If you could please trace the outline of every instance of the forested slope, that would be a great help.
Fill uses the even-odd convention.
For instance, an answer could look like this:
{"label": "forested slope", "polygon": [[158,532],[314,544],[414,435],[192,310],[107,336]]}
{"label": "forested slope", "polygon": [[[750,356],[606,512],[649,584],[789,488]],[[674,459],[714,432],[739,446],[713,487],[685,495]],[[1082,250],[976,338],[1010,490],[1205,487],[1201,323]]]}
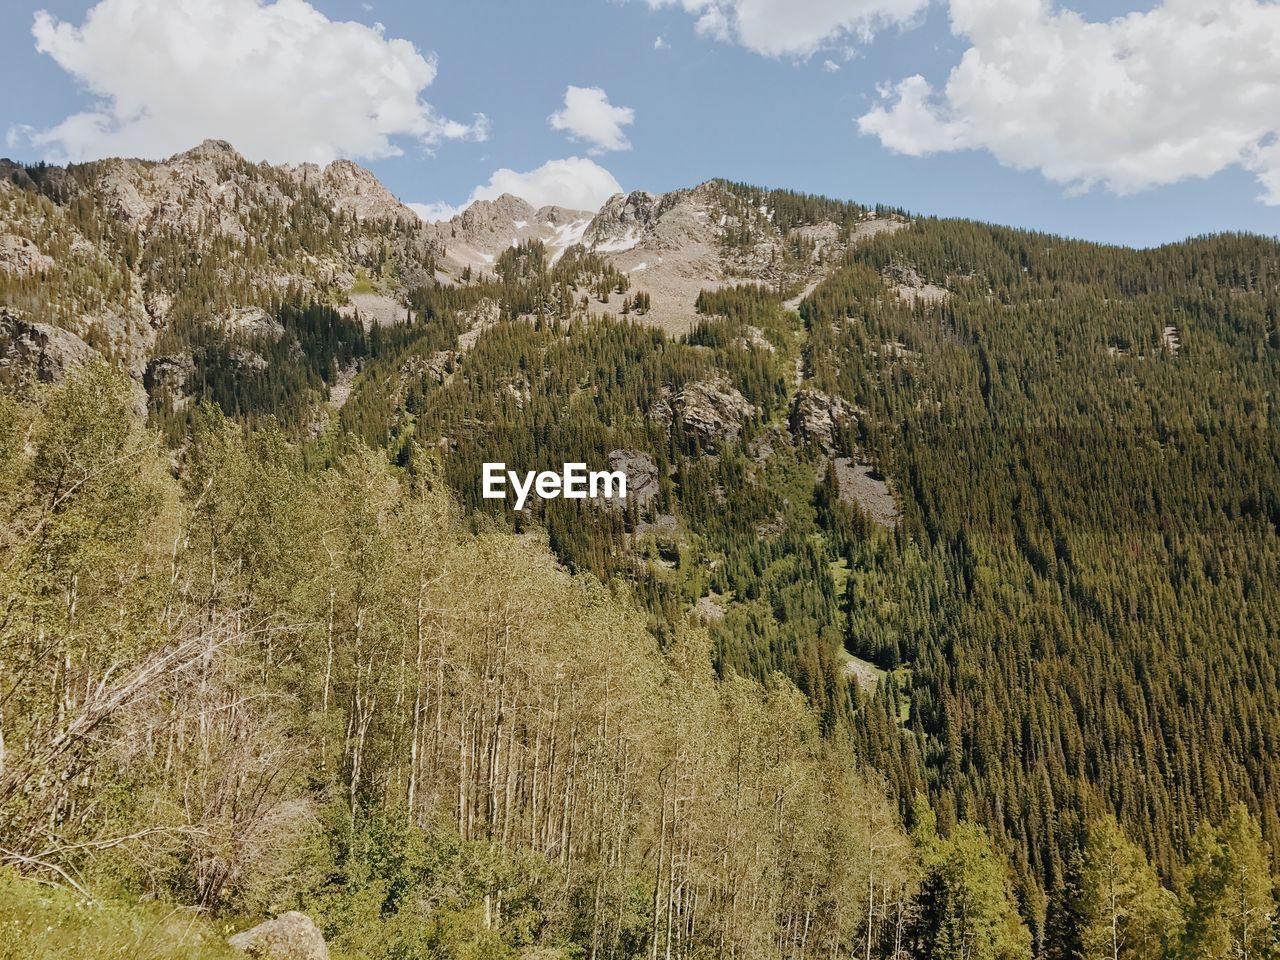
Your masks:
{"label": "forested slope", "polygon": [[[856,238],[864,208],[740,185],[698,188],[786,232],[777,282],[706,289],[679,338],[648,325],[646,299],[608,258],[579,246],[553,257],[537,240],[511,246],[487,270],[413,288],[399,324],[363,325],[321,288],[284,287],[261,300],[265,321],[237,330],[202,316],[196,293],[156,342],[189,359],[136,385],[93,364],[58,387],[24,385],[3,408],[3,859],[28,877],[191,904],[232,922],[295,906],[315,914],[341,956],[510,955],[538,948],[596,957],[840,955],[949,957],[1242,957],[1276,950],[1273,852],[1280,843],[1280,542],[1280,436],[1274,424],[1280,359],[1280,245],[1264,238],[1224,235],[1138,252],[972,223],[923,219]],[[518,512],[479,495],[482,463],[535,471],[578,461],[628,470],[632,493],[624,506],[555,500]],[[726,263],[755,245],[747,215],[721,241]],[[815,260],[809,234],[843,238],[837,260]],[[38,301],[62,275],[18,285]],[[801,298],[800,265],[827,278]]]}

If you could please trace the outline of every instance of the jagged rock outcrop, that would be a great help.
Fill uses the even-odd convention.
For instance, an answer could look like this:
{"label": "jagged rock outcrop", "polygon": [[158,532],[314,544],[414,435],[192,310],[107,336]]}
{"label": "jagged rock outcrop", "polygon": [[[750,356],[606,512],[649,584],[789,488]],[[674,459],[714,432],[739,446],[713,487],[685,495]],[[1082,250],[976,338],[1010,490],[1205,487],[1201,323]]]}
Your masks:
{"label": "jagged rock outcrop", "polygon": [[495,199],[476,201],[451,220],[432,225],[434,235],[447,251],[447,259],[455,265],[483,271],[487,269],[505,249],[518,243],[539,239],[547,247],[551,259],[555,260],[569,247],[579,243],[593,216],[593,212],[574,210],[552,205],[535,209],[527,202],[510,194],[504,194]]}
{"label": "jagged rock outcrop", "polygon": [[255,960],[329,960],[329,952],[321,931],[307,915],[297,911],[290,911],[229,938],[228,943]]}
{"label": "jagged rock outcrop", "polygon": [[494,200],[482,200],[472,203],[450,223],[450,227],[456,230],[461,239],[470,242],[480,240],[487,234],[496,232],[507,233],[514,223],[531,221],[537,211],[527,202],[511,194],[503,194]]}
{"label": "jagged rock outcrop", "polygon": [[415,213],[387,191],[373,173],[348,160],[337,160],[323,168],[312,163],[288,168],[250,163],[225,141],[209,140],[159,163],[136,160],[101,161],[97,185],[116,215],[137,227],[180,226],[193,229],[203,222],[233,236],[243,236],[245,231],[236,210],[246,203],[286,210],[296,201],[294,186],[306,186],[316,191],[333,212],[342,211],[362,220],[393,220],[416,226],[421,222]]}
{"label": "jagged rock outcrop", "polygon": [[12,234],[2,234],[0,238],[0,270],[21,274],[39,273],[54,266],[54,259],[42,253],[37,245],[27,238]]}
{"label": "jagged rock outcrop", "polygon": [[220,320],[221,328],[229,335],[260,337],[274,340],[284,336],[284,326],[275,318],[262,309],[253,307],[234,308]]}
{"label": "jagged rock outcrop", "polygon": [[[26,168],[8,161],[0,163],[4,191],[27,191],[41,200],[0,204],[0,274],[21,273],[38,278],[28,322],[58,325],[76,336],[107,344],[141,382],[161,333],[180,322],[220,324],[228,333],[275,337],[281,333],[268,308],[291,291],[337,304],[355,297],[357,277],[373,280],[386,302],[399,305],[407,291],[434,281],[443,251],[430,226],[386,190],[372,173],[348,161],[293,167],[249,162],[225,141],[210,140],[161,162],[114,158],[82,164],[73,173],[56,167]],[[83,229],[87,206],[99,221],[114,221],[111,242],[90,237]]]}
{"label": "jagged rock outcrop", "polygon": [[101,356],[98,352],[73,333],[50,325],[28,321],[21,313],[0,306],[0,383],[13,386],[21,386],[36,382],[61,382],[70,370]]}
{"label": "jagged rock outcrop", "polygon": [[373,173],[349,160],[339,159],[326,166],[320,174],[318,186],[321,192],[332,204],[334,208],[350,214],[361,220],[392,220],[417,223],[419,219],[415,213],[403,204],[385,188]]}
{"label": "jagged rock outcrop", "polygon": [[789,416],[790,429],[797,442],[804,444],[815,444],[828,453],[832,452],[840,429],[856,421],[858,412],[855,407],[843,399],[812,389],[800,389],[794,397]]}
{"label": "jagged rock outcrop", "polygon": [[636,450],[619,449],[608,452],[607,457],[609,471],[622,471],[627,476],[627,496],[625,501],[616,499],[606,500],[605,504],[616,509],[621,509],[625,506],[635,506],[643,513],[653,503],[659,492],[659,469],[653,458],[647,454]]}
{"label": "jagged rock outcrop", "polygon": [[678,190],[659,195],[641,191],[616,195],[608,200],[589,225],[583,237],[583,244],[599,252],[619,252],[640,248],[651,253],[683,250],[691,245],[704,244],[714,247],[721,236],[723,212],[719,188],[713,181],[689,190]]}
{"label": "jagged rock outcrop", "polygon": [[659,214],[659,207],[664,197],[645,191],[634,191],[628,194],[617,194],[610,198],[592,219],[583,237],[584,244],[592,249],[600,251],[629,249],[637,245],[642,238],[655,227]]}
{"label": "jagged rock outcrop", "polygon": [[143,379],[143,384],[148,393],[153,395],[159,391],[164,391],[175,397],[181,394],[194,370],[194,364],[192,358],[184,353],[176,356],[161,356],[153,358],[148,364]]}
{"label": "jagged rock outcrop", "polygon": [[713,379],[688,383],[677,393],[660,398],[649,412],[651,417],[698,440],[705,449],[714,450],[724,441],[737,439],[746,420],[758,413],[758,408],[748,400],[724,376]]}

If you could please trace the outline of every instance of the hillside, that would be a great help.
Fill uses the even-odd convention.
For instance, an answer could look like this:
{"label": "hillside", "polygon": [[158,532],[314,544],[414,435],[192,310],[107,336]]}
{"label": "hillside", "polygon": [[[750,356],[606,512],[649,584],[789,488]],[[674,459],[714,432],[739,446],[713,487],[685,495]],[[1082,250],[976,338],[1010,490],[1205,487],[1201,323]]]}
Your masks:
{"label": "hillside", "polygon": [[[1274,427],[1280,370],[1280,243],[1232,234],[1139,251],[718,181],[670,193],[617,195],[598,212],[533,207],[511,196],[476,204],[448,223],[424,224],[350,163],[319,170],[248,165],[224,144],[208,144],[159,165],[115,160],[68,169],[10,167],[0,193],[0,310],[6,590],[2,833],[7,864],[244,916],[300,907],[316,915],[342,955],[387,957],[475,950],[643,955],[1014,957],[1261,955],[1275,947],[1274,852],[1280,844],[1280,436]],[[525,471],[578,460],[628,474],[625,505],[536,499],[520,513],[480,495],[481,464],[500,461]]]}

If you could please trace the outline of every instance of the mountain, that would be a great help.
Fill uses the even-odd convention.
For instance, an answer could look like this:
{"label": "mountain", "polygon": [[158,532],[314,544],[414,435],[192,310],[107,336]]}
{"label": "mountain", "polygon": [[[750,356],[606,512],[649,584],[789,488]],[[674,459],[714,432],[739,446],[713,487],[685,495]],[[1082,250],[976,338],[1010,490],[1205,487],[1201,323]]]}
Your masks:
{"label": "mountain", "polygon": [[347,305],[353,294],[374,293],[393,303],[410,288],[432,280],[440,249],[426,224],[389,194],[369,172],[345,160],[321,169],[315,166],[281,167],[248,163],[225,142],[208,141],[164,162],[106,160],[63,169],[1,162],[0,301],[32,322],[54,326],[83,340],[102,355],[123,359],[139,381],[165,333],[188,323],[223,322],[237,310],[268,307],[292,290]]}
{"label": "mountain", "polygon": [[446,247],[446,261],[458,268],[481,271],[491,266],[501,251],[520,242],[535,240],[542,242],[555,254],[562,254],[565,249],[581,242],[583,234],[593,216],[591,212],[569,210],[555,206],[546,206],[536,210],[526,202],[508,193],[492,201],[476,201],[451,220],[437,225],[437,235]]}
{"label": "mountain", "polygon": [[[537,239],[554,260],[579,244],[628,277],[630,291],[650,297],[647,321],[677,334],[688,329],[698,292],[744,279],[780,285],[817,280],[826,259],[838,257],[847,239],[902,225],[904,220],[845,205],[828,210],[829,218],[795,227],[775,223],[764,200],[717,181],[659,196],[641,192],[611,198],[600,211],[573,211],[551,206],[537,209],[510,195],[475,203],[447,223],[425,224],[363,168],[342,159],[326,167],[249,164],[225,141],[208,141],[167,161],[105,160],[64,169],[0,161],[0,188],[8,199],[0,224],[0,301],[30,322],[59,328],[105,356],[123,358],[140,381],[149,363],[171,353],[162,333],[195,322],[227,323],[236,311],[270,308],[289,292],[301,292],[379,324],[398,322],[410,291],[435,280],[451,284],[485,272],[512,245]],[[26,355],[10,335],[0,346],[14,366]],[[622,312],[623,292],[602,298],[600,308]],[[46,371],[63,365],[55,356],[43,362]],[[58,350],[56,337],[45,350]]]}
{"label": "mountain", "polygon": [[[595,212],[536,209],[512,196],[475,204],[448,223],[423,224],[357,167],[281,168],[249,164],[216,142],[159,164],[112,160],[65,169],[8,166],[0,193],[0,490],[4,591],[0,856],[26,876],[87,882],[236,919],[303,908],[344,955],[812,956],[1021,958],[1262,956],[1275,948],[1274,852],[1280,841],[1280,481],[1280,242],[1226,234],[1141,251],[717,180],[664,194],[620,194]],[[627,474],[624,502],[531,496],[524,508],[485,495],[481,478],[493,462],[523,475],[576,463]]]}
{"label": "mountain", "polygon": [[[512,195],[474,203],[453,219],[437,226],[437,236],[446,249],[445,261],[456,268],[484,272],[506,248],[534,239],[544,243],[554,260],[578,243],[629,278],[629,293],[645,293],[652,301],[645,321],[677,334],[688,331],[699,292],[744,280],[787,286],[817,280],[827,259],[837,259],[848,241],[905,225],[905,219],[852,207],[827,211],[830,218],[794,226],[775,223],[763,192],[758,198],[721,181],[710,181],[693,188],[659,195],[640,191],[612,196],[598,212],[570,211],[551,206],[536,210]],[[621,312],[623,293],[601,301],[601,308]],[[847,221],[852,212],[858,223],[849,231]]]}

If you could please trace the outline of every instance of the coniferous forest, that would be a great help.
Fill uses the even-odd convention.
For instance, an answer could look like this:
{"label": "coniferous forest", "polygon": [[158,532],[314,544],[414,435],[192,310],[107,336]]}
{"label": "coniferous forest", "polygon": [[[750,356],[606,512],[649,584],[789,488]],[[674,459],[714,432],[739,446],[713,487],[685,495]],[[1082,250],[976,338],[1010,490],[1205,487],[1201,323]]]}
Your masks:
{"label": "coniferous forest", "polygon": [[[847,245],[814,287],[744,281],[702,291],[687,333],[673,336],[644,322],[650,301],[604,258],[578,246],[555,258],[536,240],[513,245],[486,271],[415,287],[399,324],[362,325],[313,289],[270,292],[271,331],[229,332],[204,322],[196,294],[165,337],[193,359],[178,377],[146,391],[110,361],[84,365],[61,382],[16,388],[0,401],[0,956],[230,956],[224,935],[286,909],[314,917],[336,958],[734,958],[1256,960],[1280,956],[1280,430],[1280,243],[1229,234],[1140,251],[967,222],[920,219]],[[496,460],[526,471],[572,462],[629,464],[633,493],[624,504],[535,499],[524,512],[481,496],[481,465]],[[722,183],[726,202],[763,203],[791,227],[823,221],[849,234],[865,210],[823,199]],[[182,267],[193,290],[208,282],[198,259]]]}

